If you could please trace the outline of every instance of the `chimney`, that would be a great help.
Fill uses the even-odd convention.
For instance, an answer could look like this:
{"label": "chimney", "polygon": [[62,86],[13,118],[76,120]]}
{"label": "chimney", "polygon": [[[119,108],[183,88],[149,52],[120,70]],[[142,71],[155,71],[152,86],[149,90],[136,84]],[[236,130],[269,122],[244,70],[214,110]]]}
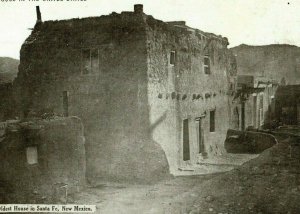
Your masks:
{"label": "chimney", "polygon": [[39,6],[36,6],[37,22],[42,22],[41,14]]}
{"label": "chimney", "polygon": [[141,4],[135,4],[134,7],[134,11],[135,13],[139,13],[139,14],[143,13],[143,5]]}

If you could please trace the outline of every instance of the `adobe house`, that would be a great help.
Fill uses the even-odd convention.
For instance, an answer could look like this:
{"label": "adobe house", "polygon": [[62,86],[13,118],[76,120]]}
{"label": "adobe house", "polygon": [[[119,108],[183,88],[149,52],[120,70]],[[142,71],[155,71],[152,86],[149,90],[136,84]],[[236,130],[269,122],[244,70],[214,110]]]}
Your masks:
{"label": "adobe house", "polygon": [[176,174],[179,169],[195,166],[197,162],[203,158],[212,158],[225,152],[224,142],[231,118],[231,105],[236,67],[235,59],[227,47],[229,43],[226,38],[186,26],[185,21],[163,22],[143,13],[143,5],[135,5],[133,12],[112,13],[98,17],[43,22],[38,8],[37,11],[37,22],[31,34],[23,44],[20,53],[20,63],[15,92],[20,118],[29,117],[31,113],[42,114],[47,112],[62,115],[75,115],[81,118],[85,127],[87,163],[87,176],[90,181],[96,181],[100,179],[119,180],[155,180],[169,173]]}
{"label": "adobe house", "polygon": [[256,129],[269,128],[270,124],[275,116],[275,95],[278,87],[278,83],[273,80],[270,80],[264,77],[256,77],[252,75],[238,75],[236,83],[236,92],[234,102],[235,107],[232,108],[232,112],[234,123],[232,126],[235,129],[240,130],[244,130],[247,128],[252,128]]}

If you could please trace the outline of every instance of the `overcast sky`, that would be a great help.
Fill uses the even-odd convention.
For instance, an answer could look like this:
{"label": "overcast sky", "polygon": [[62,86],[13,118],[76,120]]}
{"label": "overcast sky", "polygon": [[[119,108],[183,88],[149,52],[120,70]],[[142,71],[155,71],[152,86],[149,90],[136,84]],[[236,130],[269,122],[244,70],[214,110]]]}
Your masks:
{"label": "overcast sky", "polygon": [[65,0],[61,1],[45,0],[33,1],[25,0],[22,2],[18,0],[0,0],[0,56],[7,56],[15,58],[19,58],[19,51],[22,44],[31,32],[28,28],[32,28],[35,24],[36,18],[35,6],[39,5],[41,9],[43,21],[48,20],[56,20],[82,17],[106,15],[112,12],[132,11],[134,4],[139,3],[144,4],[144,12],[156,18],[164,21],[185,20],[189,26],[220,35],[229,37],[230,47],[236,46],[241,44],[258,45],[285,43],[300,46],[300,0],[292,0],[288,1],[282,0],[87,0],[83,2],[69,1]]}

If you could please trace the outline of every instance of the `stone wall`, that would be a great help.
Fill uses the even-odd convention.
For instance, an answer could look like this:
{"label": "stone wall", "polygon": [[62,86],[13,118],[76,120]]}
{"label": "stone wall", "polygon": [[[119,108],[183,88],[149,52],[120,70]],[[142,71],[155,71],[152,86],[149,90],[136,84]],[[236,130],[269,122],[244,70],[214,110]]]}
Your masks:
{"label": "stone wall", "polygon": [[2,132],[0,146],[0,160],[2,164],[0,166],[0,181],[6,183],[10,188],[10,193],[16,195],[10,203],[22,203],[29,202],[34,198],[42,198],[50,200],[56,200],[56,197],[64,197],[69,193],[75,192],[85,185],[85,176],[86,166],[83,127],[79,118],[57,118],[49,120],[38,120],[22,122],[18,121],[7,121],[5,127],[5,132]]}

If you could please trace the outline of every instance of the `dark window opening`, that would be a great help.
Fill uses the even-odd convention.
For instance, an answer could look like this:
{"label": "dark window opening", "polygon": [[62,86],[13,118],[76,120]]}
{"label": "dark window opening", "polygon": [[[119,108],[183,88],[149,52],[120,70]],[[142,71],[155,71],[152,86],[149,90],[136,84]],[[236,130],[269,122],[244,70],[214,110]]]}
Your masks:
{"label": "dark window opening", "polygon": [[87,74],[91,73],[91,65],[90,54],[90,50],[82,50],[82,74]]}
{"label": "dark window opening", "polygon": [[175,51],[171,51],[170,54],[170,65],[175,65]]}
{"label": "dark window opening", "polygon": [[210,59],[208,55],[207,55],[205,56],[204,57],[204,73],[206,74],[210,74],[211,73],[210,68]]}
{"label": "dark window opening", "polygon": [[189,139],[189,123],[188,119],[184,119],[186,120],[183,120],[183,160],[185,161],[190,160],[190,156]]}
{"label": "dark window opening", "polygon": [[213,111],[210,111],[210,132],[215,132],[215,110],[211,110]]}
{"label": "dark window opening", "polygon": [[97,49],[84,49],[86,50],[82,50],[82,74],[86,74],[95,73],[98,71],[99,71],[99,50]]}

